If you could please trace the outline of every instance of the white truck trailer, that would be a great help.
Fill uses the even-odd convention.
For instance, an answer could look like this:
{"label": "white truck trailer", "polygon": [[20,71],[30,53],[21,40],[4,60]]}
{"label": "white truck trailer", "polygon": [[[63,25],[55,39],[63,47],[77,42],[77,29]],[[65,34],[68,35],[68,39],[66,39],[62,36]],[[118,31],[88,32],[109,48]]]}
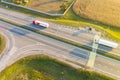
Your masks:
{"label": "white truck trailer", "polygon": [[118,44],[114,42],[102,39],[100,39],[96,41],[98,44],[104,45],[109,47],[116,48],[118,47]]}
{"label": "white truck trailer", "polygon": [[45,22],[37,20],[34,20],[32,23],[36,25],[41,26],[47,28],[49,27],[49,24]]}

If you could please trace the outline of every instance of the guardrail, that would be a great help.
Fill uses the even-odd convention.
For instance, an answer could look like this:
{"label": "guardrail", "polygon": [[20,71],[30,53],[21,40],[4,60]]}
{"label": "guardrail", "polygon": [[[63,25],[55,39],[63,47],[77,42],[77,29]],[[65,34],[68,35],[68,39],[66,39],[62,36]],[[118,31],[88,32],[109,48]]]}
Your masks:
{"label": "guardrail", "polygon": [[64,16],[74,3],[76,0],[73,0],[71,4],[69,6],[64,12],[63,14],[53,14],[41,11],[30,8],[19,5],[13,3],[7,2],[3,0],[1,0],[1,4],[2,3],[10,5],[19,7],[30,10],[36,12],[50,16],[56,17],[63,16]]}

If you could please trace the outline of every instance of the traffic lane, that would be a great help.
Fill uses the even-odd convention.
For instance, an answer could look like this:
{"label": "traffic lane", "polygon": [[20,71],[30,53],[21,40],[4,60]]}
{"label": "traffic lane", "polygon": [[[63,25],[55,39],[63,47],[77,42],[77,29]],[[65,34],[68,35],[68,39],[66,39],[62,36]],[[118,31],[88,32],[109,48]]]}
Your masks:
{"label": "traffic lane", "polygon": [[[2,25],[2,26],[0,26],[0,28],[2,28],[8,31],[8,33],[6,33],[8,36],[9,39],[6,40],[9,40],[10,48],[15,47],[17,49],[18,48],[29,44],[33,44],[35,42],[25,41],[25,39],[22,40],[22,38],[21,38],[23,34],[25,35],[25,34],[28,34],[25,31],[22,31],[23,30],[17,29],[17,28],[13,28],[13,29],[11,28],[11,29],[6,29],[6,26],[9,26],[9,25],[5,25],[0,22],[0,25]],[[10,37],[10,33],[12,35],[12,37]],[[20,44],[15,44],[16,42]],[[9,47],[9,45],[6,46]],[[19,32],[18,34],[17,32]],[[13,41],[12,39],[14,39]],[[14,46],[12,46],[14,44]],[[9,38],[12,38],[12,39]],[[5,33],[5,31],[4,32]],[[20,42],[20,41],[22,41]],[[21,34],[22,34],[22,35]],[[12,42],[11,42],[12,41]],[[14,42],[13,42],[14,41]],[[24,42],[23,41],[24,41]]]}
{"label": "traffic lane", "polygon": [[[7,57],[6,55],[2,61],[7,62],[11,63],[10,62],[12,61],[9,59],[15,59],[17,56],[17,58],[22,56],[24,54],[19,54],[21,53],[25,50],[27,50],[27,51],[32,49],[32,50],[35,49],[39,49],[37,50],[42,49],[37,47],[38,46],[31,46],[31,49],[30,49],[29,45],[27,48],[24,48],[17,51],[19,52],[15,54],[14,53],[12,57],[9,53],[10,56],[7,55]],[[57,48],[52,49],[49,45],[48,47],[49,48],[45,47],[46,50],[46,48],[52,50],[52,53],[58,57],[61,58],[64,56],[64,59],[66,56],[68,60],[69,54],[67,53],[70,53],[59,49],[57,50],[60,50],[54,53],[54,50],[55,52]],[[80,65],[82,63],[83,64],[87,63],[86,62],[80,59],[78,60],[77,58],[77,60],[79,63]],[[69,60],[74,61],[76,60],[75,56],[73,59],[70,55],[70,57]],[[3,60],[6,58],[7,58],[7,60]],[[59,51],[59,55],[57,54]],[[6,62],[7,67],[8,65]],[[26,40],[27,40],[27,39],[26,38]],[[40,46],[41,48],[41,45]],[[49,51],[48,50],[48,52],[49,52]]]}
{"label": "traffic lane", "polygon": [[[51,47],[57,48],[63,51],[64,51],[71,52],[69,54],[71,55],[72,52],[72,55],[78,56],[78,55],[75,54],[79,54],[79,59],[80,58],[88,59],[89,53],[89,51],[87,51],[77,48],[73,47],[75,48],[71,48],[67,46],[64,45],[66,44],[61,44],[61,42],[60,42],[55,43],[55,41],[53,42],[50,41],[50,39],[46,39],[42,38],[43,40],[38,39],[39,37],[36,38],[33,36],[30,37],[30,34],[25,37],[27,37],[33,39],[37,41],[37,40],[45,44],[50,46]],[[73,49],[78,49],[76,50],[75,50]],[[79,52],[77,51],[77,50],[79,50]],[[47,40],[46,42],[44,41]],[[53,46],[53,44],[54,44],[54,45]],[[58,45],[59,45],[59,46],[58,47]],[[69,51],[69,50],[70,50],[71,51]],[[84,52],[84,53],[83,54],[83,52]]]}
{"label": "traffic lane", "polygon": [[[70,55],[69,54],[70,51],[69,50],[67,51],[59,50],[61,49],[51,47],[47,45],[42,44],[42,45],[35,44],[37,45],[33,45],[25,47],[21,49],[19,49],[16,53],[18,54],[14,54],[13,53],[13,57],[16,58],[16,56],[18,56],[18,57],[22,55],[21,53],[28,51],[34,51],[37,50],[35,51],[39,50],[38,51],[40,50],[45,53],[48,53],[50,56],[52,54],[53,55],[60,58],[67,59],[73,61],[78,61],[80,65],[81,64],[85,65],[87,61],[84,59],[85,60],[81,59],[81,57],[78,58],[77,56],[77,58]],[[76,53],[75,50],[74,53]],[[14,55],[15,55],[16,55],[15,57]],[[27,54],[27,53],[26,52],[26,54]],[[29,54],[28,53],[28,55],[29,55]],[[13,59],[13,58],[12,57],[12,59]]]}
{"label": "traffic lane", "polygon": [[99,55],[96,57],[96,62],[95,60],[96,64],[98,63],[102,63],[104,65],[109,64],[107,65],[114,69],[115,67],[115,69],[119,69],[120,71],[120,61],[115,60],[110,58]]}
{"label": "traffic lane", "polygon": [[[53,38],[45,37],[45,36],[30,31],[25,29],[26,29],[20,28],[13,25],[9,24],[5,22],[0,21],[1,24],[4,24],[6,26],[4,28],[10,31],[10,32],[11,30],[15,32],[17,32],[21,34],[21,33],[24,34],[23,36],[31,34],[31,36],[33,36],[32,34],[36,35],[34,36],[35,38],[41,38],[42,39],[43,38],[45,40],[49,39],[48,41],[56,42],[56,44],[59,43],[59,45],[62,45],[63,44],[64,45],[65,44],[67,46],[72,48],[74,48],[68,44],[66,44],[67,43],[61,42],[61,41],[57,41],[58,40],[52,39]],[[76,48],[80,49],[80,48],[74,46]],[[84,50],[83,48],[82,50]],[[28,33],[26,34],[26,33]],[[25,34],[24,33],[25,33]],[[21,35],[22,36],[22,35]],[[36,36],[36,37],[35,36]]]}
{"label": "traffic lane", "polygon": [[12,32],[13,36],[14,34],[15,42],[15,47],[19,49],[20,48],[24,46],[35,44],[38,42],[35,41],[27,38],[27,39],[26,41],[26,37],[18,35],[20,34],[18,33],[16,33]]}
{"label": "traffic lane", "polygon": [[[64,31],[64,34],[62,30],[64,30],[65,29],[61,29],[61,25],[60,27],[56,26],[58,27],[55,26],[55,28],[53,23],[52,25],[54,26],[50,26],[50,28],[44,30],[43,28],[43,30],[46,32],[51,33],[55,35],[55,34],[65,38],[70,39],[74,41],[82,44],[85,45],[91,46],[92,45],[92,41],[94,36],[92,35],[91,37],[89,34],[83,35],[80,34],[79,36],[81,37],[77,37],[71,36],[71,32],[70,34],[67,33],[72,31]],[[12,19],[14,21],[16,21],[16,23],[25,24],[31,23],[34,18],[32,20],[32,17],[28,18],[30,17],[26,17],[26,15],[22,15],[18,13],[17,16],[18,14],[20,15],[16,17],[15,15],[11,14],[11,16],[15,19]],[[113,51],[118,54],[119,53],[119,49],[115,49],[113,50],[108,47],[102,46],[100,44],[99,49],[107,52],[113,52]],[[6,14],[5,16],[3,12],[2,18],[3,17],[6,17]],[[11,20],[11,18],[8,14],[9,21],[10,20]],[[28,27],[33,27],[34,29],[34,26],[30,26]],[[2,9],[4,10],[2,11],[8,11],[6,10]],[[18,12],[13,12],[15,14]],[[30,19],[29,21],[27,20]],[[59,30],[60,28],[61,30]]]}
{"label": "traffic lane", "polygon": [[[16,12],[11,10],[7,10],[3,8],[0,8],[0,13],[1,15],[4,14],[7,16],[11,16],[10,15],[14,17],[17,16],[16,19],[18,17],[27,21],[31,20],[29,21],[34,20],[36,19],[36,17],[29,15],[27,15],[23,13]],[[8,13],[9,13],[9,14],[8,15]]]}
{"label": "traffic lane", "polygon": [[[61,37],[67,38],[67,39],[70,39],[75,41],[78,42],[78,43],[81,42],[83,44],[83,43],[86,43],[84,45],[88,45],[91,46],[92,45],[92,40],[86,41],[86,39],[88,39],[88,38],[90,39],[93,39],[93,37],[92,38],[89,38],[87,35],[84,35],[79,37],[75,37],[73,36],[71,37],[71,35],[66,35],[66,33],[62,33],[62,32],[60,34],[59,33],[56,33],[57,30],[56,29],[55,30],[53,29],[50,30],[49,28],[49,31],[47,31],[48,29],[46,29],[46,32],[50,32],[55,34],[56,33],[56,35],[60,35]],[[99,47],[100,50],[103,50],[107,52],[112,52],[113,50],[108,47],[102,46],[101,45]],[[118,55],[119,54],[119,50],[118,49],[114,49],[115,53]],[[24,20],[22,23],[28,24]],[[22,16],[22,17],[25,17],[25,16]],[[83,37],[86,37],[86,38],[83,38]],[[19,22],[22,20],[18,21]],[[16,20],[14,20],[15,22]],[[57,29],[59,29],[58,27]],[[69,31],[67,31],[68,33]],[[16,17],[15,18],[16,18]],[[63,29],[64,30],[64,29]],[[51,31],[52,30],[52,31]],[[54,31],[53,30],[54,30]],[[59,31],[58,31],[59,32]],[[81,37],[82,37],[82,38]]]}
{"label": "traffic lane", "polygon": [[[46,39],[45,37],[42,36],[42,35],[41,36],[39,35],[38,34],[36,35],[36,33],[30,33],[30,31],[27,30],[23,31],[23,29],[21,30],[21,28],[18,29],[16,29],[17,27],[14,29],[15,26],[13,27],[13,25],[9,25],[10,28],[12,28],[12,31],[16,33],[17,32],[18,33],[17,35],[19,34],[19,32],[21,33],[21,31],[25,32],[25,33],[29,33],[29,34],[26,34],[26,35],[20,35],[21,36],[27,37],[34,40],[38,40],[39,41],[39,38],[44,39],[42,41],[45,41],[45,40],[48,42],[47,44],[47,46],[48,44],[52,46],[55,46],[48,43],[52,43],[47,41],[49,41],[52,40],[53,44],[55,43],[55,44],[60,46],[61,45],[62,48],[62,50],[65,50],[66,46],[64,48],[63,47],[65,43],[64,44],[62,42],[59,41],[56,42],[56,40],[53,41],[53,39],[47,37]],[[71,52],[75,47],[73,48],[73,47],[71,47]],[[78,49],[80,51],[81,51],[79,48],[76,47],[76,49]],[[67,45],[67,47],[69,48],[70,45]],[[36,36],[33,36],[32,34],[35,34]],[[89,53],[83,55],[88,55]],[[11,29],[10,29],[11,32]],[[44,43],[44,42],[41,42]],[[60,43],[58,44],[58,43]],[[55,47],[56,48],[56,46]],[[19,31],[18,30],[19,30]],[[17,31],[18,31],[18,32]],[[56,42],[56,43],[55,42]],[[62,45],[61,44],[62,44]],[[83,51],[83,50],[82,50]],[[82,57],[83,57],[83,56]]]}
{"label": "traffic lane", "polygon": [[78,36],[72,36],[72,34],[73,33],[69,34],[65,32],[70,32],[68,31],[64,32],[57,29],[53,29],[50,27],[51,28],[46,28],[44,31],[43,27],[41,30],[41,28],[39,29],[40,26],[38,26],[30,24],[30,25],[27,26],[29,27],[40,30],[41,31],[51,34],[64,38],[70,40],[84,45],[88,45],[91,46],[93,41],[94,36],[90,36],[86,33],[82,34]]}
{"label": "traffic lane", "polygon": [[[75,36],[75,38],[72,34],[74,33],[69,34],[66,32],[70,32],[68,31],[65,32],[64,30],[64,33],[57,29],[53,30],[55,29],[51,28],[46,29],[42,28],[42,31],[55,35],[57,35],[58,37],[58,35],[67,39],[69,39],[76,42],[80,43],[84,45],[88,45],[91,46],[92,43],[91,43],[93,39],[94,36],[90,36],[92,35],[88,36],[90,35],[86,33],[86,34],[81,35],[78,37]],[[30,24],[31,23],[31,22],[26,21],[22,19],[23,20],[18,19],[15,17],[16,18],[8,16],[7,19],[19,24],[20,24],[29,25],[27,26],[37,29],[39,28],[37,28],[38,26],[35,28],[36,27]],[[3,18],[7,16],[5,15],[1,17],[3,17]],[[52,26],[51,25],[51,27],[52,27]],[[54,26],[54,28],[55,28],[55,27]],[[40,28],[40,30],[41,30],[41,29]],[[84,44],[84,43],[85,43],[86,44]],[[29,23],[29,24],[28,24],[28,23]]]}
{"label": "traffic lane", "polygon": [[[106,52],[102,54],[112,54],[115,55],[120,56],[120,46],[119,46],[116,48],[114,48],[102,45],[99,44],[98,50],[101,50]],[[108,52],[109,53],[107,53],[107,52]]]}
{"label": "traffic lane", "polygon": [[14,42],[15,44],[14,39],[14,38],[12,34],[13,33],[11,33],[7,30],[3,28],[2,29],[3,25],[0,24],[0,33],[2,33],[2,34],[6,39],[6,43],[5,48],[1,54],[2,57],[3,54],[7,54],[14,46]]}
{"label": "traffic lane", "polygon": [[[19,20],[23,21],[25,21],[21,23],[27,22],[28,24],[28,22],[31,23],[32,23],[33,20],[35,20],[37,19],[32,16],[29,16],[21,13],[21,14],[17,12],[14,12],[9,10],[9,11],[1,8],[0,9],[2,12],[0,12],[1,15],[5,17],[9,17],[10,18],[11,17],[15,19],[19,19]],[[70,26],[70,28],[65,26],[59,25],[54,23],[54,24],[50,22],[48,22],[50,25],[50,29],[52,26],[52,29],[58,29],[56,30],[60,29],[62,32],[62,30],[67,33],[70,33],[74,31],[75,31],[75,34],[77,30],[78,32],[77,32],[78,34],[81,33],[86,33],[85,29],[84,31],[83,29],[82,32],[79,32],[80,31],[82,30],[75,28],[71,28]],[[91,35],[90,34],[92,35],[92,33],[88,33],[87,35]],[[10,13],[12,14],[7,14],[6,12]],[[63,30],[67,30],[67,32],[65,31]],[[17,20],[13,20],[15,21]],[[20,21],[18,21],[18,22],[19,22]],[[69,32],[68,31],[69,29]]]}
{"label": "traffic lane", "polygon": [[99,69],[103,71],[112,75],[119,76],[120,79],[120,61],[113,60],[109,58],[105,57],[107,58],[101,56],[97,56],[96,59],[94,68],[98,69],[99,71]]}
{"label": "traffic lane", "polygon": [[[79,37],[75,37],[68,34],[68,36],[66,33],[62,33],[62,31],[60,34],[59,30],[55,30],[54,32],[54,29],[51,29],[50,31],[50,27],[48,31],[48,29],[44,30],[43,28],[44,32],[51,33],[55,35],[55,34],[65,38],[69,39],[78,43],[82,43],[80,44],[91,46],[92,44],[92,42],[93,36],[89,37],[91,36],[83,35]],[[120,55],[119,53],[119,49],[118,48],[113,50],[114,49],[109,48],[111,47],[102,46],[100,45],[98,49],[102,50],[106,52],[110,52],[113,53],[113,52],[117,54],[118,55]],[[20,23],[21,21],[21,25],[23,22],[23,24],[27,24],[29,23],[22,20],[22,23],[21,20],[16,19],[12,19],[14,21],[17,23]],[[34,28],[36,27],[33,26],[28,26]],[[11,20],[11,18],[11,17],[7,19]],[[68,30],[67,32],[69,32]],[[2,15],[2,17],[3,17],[3,16]],[[16,18],[16,17],[15,16],[15,18]],[[58,32],[59,32],[59,33],[58,34]],[[64,36],[63,37],[63,35],[64,35]],[[82,37],[82,38],[81,39],[81,37]],[[86,41],[86,39],[87,39],[87,40]]]}
{"label": "traffic lane", "polygon": [[9,66],[9,64],[11,64],[17,61],[18,60],[19,60],[24,57],[31,55],[42,54],[56,59],[61,61],[62,59],[63,62],[67,62],[67,64],[72,64],[72,67],[74,65],[76,67],[81,68],[81,66],[79,65],[82,65],[78,63],[80,63],[79,59],[76,65],[75,63],[71,61],[71,57],[69,60],[69,58],[64,56],[64,57],[63,59],[63,55],[61,55],[57,56],[53,54],[53,56],[50,52],[50,51],[45,52],[36,50],[30,50],[32,51],[28,51],[23,53],[18,57],[14,58],[15,57],[11,58],[8,62],[10,63],[5,65]]}
{"label": "traffic lane", "polygon": [[[81,39],[85,39],[83,41],[91,40],[90,39],[93,40],[94,35],[91,36],[90,33],[85,33],[84,35],[80,35],[81,36],[75,37],[72,35],[73,33],[69,34],[69,36],[70,38],[67,39],[75,38],[76,40],[73,39],[74,41],[77,41],[80,42],[81,41]],[[60,28],[56,28],[56,26],[54,27],[54,25],[53,26],[50,26],[50,28],[44,30],[46,32],[49,33],[49,32],[53,34],[55,34],[57,30],[57,32],[60,32],[56,34],[61,34],[61,36],[66,35],[67,37],[68,35],[65,34],[68,34],[69,31],[64,31],[64,33],[61,30],[59,30]],[[15,17],[13,16],[12,19],[11,18],[10,16],[7,17],[7,19],[14,21],[15,22],[20,24],[28,24],[29,23],[30,24],[32,22],[32,20],[30,22],[23,19],[21,19],[21,17],[20,18],[18,18],[19,16],[18,17]],[[6,17],[6,15],[3,16],[1,17]],[[29,25],[29,27],[33,27],[34,28],[34,27]],[[26,17],[26,16],[23,16],[23,17]],[[84,42],[81,42],[84,43]],[[78,38],[78,37],[80,37]],[[64,30],[64,29],[63,30]],[[89,35],[90,35],[90,36]],[[65,38],[65,37],[64,37]],[[91,44],[91,43],[90,43]]]}

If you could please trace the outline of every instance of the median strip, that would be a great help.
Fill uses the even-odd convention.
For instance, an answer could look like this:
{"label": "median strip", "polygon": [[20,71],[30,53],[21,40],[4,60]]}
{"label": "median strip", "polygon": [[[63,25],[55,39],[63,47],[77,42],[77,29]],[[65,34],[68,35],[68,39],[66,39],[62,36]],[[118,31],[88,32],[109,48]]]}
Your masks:
{"label": "median strip", "polygon": [[[36,29],[31,28],[24,25],[20,25],[16,23],[14,23],[8,20],[1,18],[0,19],[0,20],[11,24],[25,29],[32,31],[36,33],[41,34],[45,36],[47,36],[54,39],[67,43],[77,47],[85,49],[91,51],[92,49],[92,48],[86,45],[83,45],[79,43],[66,39],[55,35],[46,33],[47,32],[40,31]],[[115,60],[119,60],[120,62],[120,57],[116,55],[112,54],[106,52],[101,50],[97,50],[97,53],[104,56],[115,59]]]}
{"label": "median strip", "polygon": [[0,34],[0,55],[4,49],[6,45],[6,41],[4,36]]}

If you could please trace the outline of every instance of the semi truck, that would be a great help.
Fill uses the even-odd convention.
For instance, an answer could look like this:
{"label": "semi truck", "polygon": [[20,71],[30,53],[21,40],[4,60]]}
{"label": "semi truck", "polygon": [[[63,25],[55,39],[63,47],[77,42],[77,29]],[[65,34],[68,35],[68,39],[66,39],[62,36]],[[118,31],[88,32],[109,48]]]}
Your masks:
{"label": "semi truck", "polygon": [[32,21],[32,24],[40,26],[47,28],[49,27],[49,24],[45,22],[37,20],[33,20],[35,21]]}
{"label": "semi truck", "polygon": [[107,46],[113,48],[117,48],[118,46],[118,44],[114,42],[102,39],[96,40],[97,43],[105,46]]}

